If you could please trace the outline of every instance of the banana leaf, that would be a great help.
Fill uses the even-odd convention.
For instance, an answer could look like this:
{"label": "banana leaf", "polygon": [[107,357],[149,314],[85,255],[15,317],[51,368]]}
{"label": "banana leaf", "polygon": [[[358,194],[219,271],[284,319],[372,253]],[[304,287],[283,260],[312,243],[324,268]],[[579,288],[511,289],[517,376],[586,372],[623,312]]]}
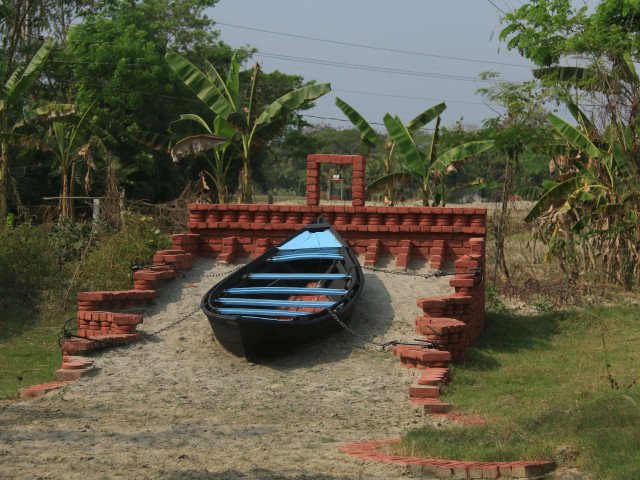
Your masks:
{"label": "banana leaf", "polygon": [[418,115],[413,119],[406,125],[407,129],[410,133],[414,133],[419,129],[423,127],[439,116],[447,108],[446,103],[442,102],[426,110]]}
{"label": "banana leaf", "polygon": [[285,129],[287,122],[287,116],[285,115],[266,124],[263,124],[257,127],[252,135],[253,144],[256,146],[264,145],[277,136]]}
{"label": "banana leaf", "polygon": [[19,75],[14,75],[18,70],[12,75],[5,85],[6,90],[5,107],[6,108],[21,100],[24,95],[31,87],[40,73],[46,59],[54,47],[54,43],[52,39],[48,39],[40,48],[32,58],[23,72]]}
{"label": "banana leaf", "polygon": [[443,171],[450,165],[455,162],[461,161],[471,156],[473,156],[483,152],[493,147],[494,141],[488,140],[490,141],[479,141],[471,142],[452,148],[440,156],[438,158],[433,164],[434,170]]}
{"label": "banana leaf", "polygon": [[550,113],[547,116],[549,121],[559,134],[572,146],[582,151],[593,158],[599,158],[602,152],[582,133],[574,127],[562,119]]}
{"label": "banana leaf", "polygon": [[134,135],[133,137],[135,141],[150,148],[154,150],[159,151],[166,153],[170,153],[171,148],[174,144],[174,140],[169,136],[161,134],[150,132],[141,132]]}
{"label": "banana leaf", "polygon": [[599,78],[595,71],[587,68],[563,66],[556,66],[533,69],[532,73],[536,79],[543,79],[547,78],[585,90],[590,91],[603,91],[604,85],[595,84],[595,80]]}
{"label": "banana leaf", "polygon": [[414,178],[414,175],[408,172],[395,172],[383,176],[376,179],[369,184],[366,188],[367,192],[374,192],[379,191],[384,189],[390,185],[397,183],[405,183]]}
{"label": "banana leaf", "polygon": [[206,75],[180,54],[168,49],[164,58],[173,70],[210,110],[217,114],[225,116],[234,110],[224,95]]}
{"label": "banana leaf", "polygon": [[595,127],[590,120],[582,111],[577,104],[572,101],[568,100],[565,103],[569,111],[577,122],[582,127],[584,131],[588,132],[590,136],[594,136],[597,132]]}
{"label": "banana leaf", "polygon": [[206,121],[199,115],[191,113],[187,113],[180,115],[180,118],[171,124],[179,122],[186,122],[184,121],[194,122],[202,127],[206,133],[213,134]]}
{"label": "banana leaf", "polygon": [[177,162],[184,157],[197,154],[201,152],[211,150],[227,142],[225,138],[213,135],[195,135],[183,139],[179,141],[172,147],[170,151],[173,161]]}
{"label": "banana leaf", "polygon": [[289,114],[297,109],[308,101],[312,101],[331,91],[331,85],[328,83],[314,84],[305,86],[292,91],[284,95],[267,106],[254,124],[257,125],[268,123],[278,118]]}
{"label": "banana leaf", "polygon": [[549,207],[560,202],[565,202],[567,198],[581,188],[582,184],[582,179],[578,176],[574,176],[563,181],[548,189],[530,211],[524,219],[525,222],[530,222],[538,218],[546,212]]}
{"label": "banana leaf", "polygon": [[378,135],[368,122],[353,108],[347,103],[338,97],[335,98],[335,103],[356,128],[358,129],[361,134],[361,140],[369,146],[372,147],[384,148],[384,144]]}
{"label": "banana leaf", "polygon": [[402,123],[398,117],[393,117],[387,113],[384,117],[383,121],[400,154],[402,155],[409,169],[421,177],[425,177],[427,173],[423,157],[406,127]]}

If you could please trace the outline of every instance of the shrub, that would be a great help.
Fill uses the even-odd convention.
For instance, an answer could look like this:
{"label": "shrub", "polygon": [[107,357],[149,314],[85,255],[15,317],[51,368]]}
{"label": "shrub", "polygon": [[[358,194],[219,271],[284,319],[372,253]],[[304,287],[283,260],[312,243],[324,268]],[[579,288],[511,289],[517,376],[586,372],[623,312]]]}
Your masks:
{"label": "shrub", "polygon": [[[125,224],[121,230],[103,241],[100,247],[88,253],[81,264],[74,289],[75,291],[90,290],[102,290],[125,289],[131,288],[131,273],[130,266],[134,263],[149,263],[155,251],[170,247],[170,241],[168,237],[161,234],[155,226],[151,217],[141,216],[130,214],[125,219]],[[77,264],[72,267],[77,269]]]}
{"label": "shrub", "polygon": [[47,226],[34,226],[28,223],[13,226],[9,221],[6,225],[0,225],[0,307],[15,306],[19,303],[26,307],[31,307],[35,305],[42,292],[54,285],[60,274],[55,255],[52,249]]}

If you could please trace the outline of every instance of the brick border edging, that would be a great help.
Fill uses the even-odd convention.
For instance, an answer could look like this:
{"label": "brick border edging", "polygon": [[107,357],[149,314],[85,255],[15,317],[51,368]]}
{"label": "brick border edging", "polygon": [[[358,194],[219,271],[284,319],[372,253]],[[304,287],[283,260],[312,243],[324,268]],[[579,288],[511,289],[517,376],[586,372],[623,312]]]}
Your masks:
{"label": "brick border edging", "polygon": [[361,442],[352,442],[341,446],[340,451],[350,456],[365,460],[393,463],[409,467],[413,473],[417,473],[435,476],[439,478],[468,478],[472,479],[521,478],[533,478],[547,474],[556,468],[556,462],[545,460],[502,462],[481,462],[435,459],[428,459],[416,457],[388,454],[380,451],[380,448],[391,443],[400,442],[399,438],[376,440]]}

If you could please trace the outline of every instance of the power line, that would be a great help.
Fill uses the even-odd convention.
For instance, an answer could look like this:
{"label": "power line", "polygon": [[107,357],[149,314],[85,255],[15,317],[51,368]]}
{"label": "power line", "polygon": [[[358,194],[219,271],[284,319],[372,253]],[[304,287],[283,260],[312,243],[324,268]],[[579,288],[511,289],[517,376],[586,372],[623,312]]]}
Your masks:
{"label": "power line", "polygon": [[[412,76],[472,82],[489,83],[497,83],[497,80],[482,80],[475,77],[460,75],[425,72],[384,67],[331,61],[326,60],[269,53],[256,53],[255,56],[301,63],[306,63],[352,69],[370,71],[378,73],[388,73],[406,76]],[[134,63],[108,62],[100,62],[69,60],[52,60],[53,63],[70,64],[86,64],[124,66],[137,67],[163,67],[166,65],[160,64]]]}
{"label": "power line", "polygon": [[[138,90],[125,89],[121,88],[114,88],[111,90],[127,93],[135,93],[162,98],[166,98],[170,99],[179,100],[195,103],[201,103],[201,101],[196,99],[160,94]],[[350,120],[342,118],[321,116],[310,114],[301,113],[298,115],[305,117],[317,119],[328,120],[351,123]],[[104,88],[104,85],[92,83],[88,83],[87,85]],[[380,126],[384,126],[384,123],[378,122],[367,122],[373,125]],[[433,131],[434,129],[423,127],[422,130]]]}
{"label": "power line", "polygon": [[532,68],[527,65],[504,62],[474,59],[421,52],[382,47],[350,42],[334,40],[297,34],[293,34],[246,26],[216,21],[216,24],[229,27],[259,32],[288,37],[315,41],[333,44],[395,53],[443,59],[470,62],[484,64],[489,64],[505,66],[511,66],[525,68]]}
{"label": "power line", "polygon": [[434,73],[375,66],[331,61],[284,55],[267,53],[256,53],[255,56],[296,62],[301,63],[306,63],[352,69],[370,71],[381,73],[389,73],[407,76],[412,76],[462,81],[478,82],[485,83],[497,83],[496,81],[482,80],[474,77],[459,75]]}
{"label": "power line", "polygon": [[454,103],[476,105],[487,105],[486,103],[480,102],[467,101],[457,100],[448,100],[439,98],[421,97],[400,95],[392,94],[388,94],[373,92],[366,92],[353,90],[339,89],[332,89],[332,92],[337,92],[350,93],[364,95],[385,97],[406,99],[415,100],[437,101],[438,102]]}

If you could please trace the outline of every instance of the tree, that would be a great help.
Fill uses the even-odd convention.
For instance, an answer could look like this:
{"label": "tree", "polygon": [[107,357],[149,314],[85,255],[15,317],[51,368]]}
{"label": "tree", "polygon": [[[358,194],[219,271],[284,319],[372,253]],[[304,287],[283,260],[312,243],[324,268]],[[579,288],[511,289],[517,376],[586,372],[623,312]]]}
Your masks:
{"label": "tree", "polygon": [[39,120],[71,113],[74,109],[73,105],[52,103],[46,104],[31,104],[28,100],[28,93],[36,81],[46,59],[54,46],[53,41],[46,41],[24,69],[18,67],[4,84],[0,94],[0,219],[5,218],[8,210],[8,193],[10,158],[11,146],[31,140],[29,136],[21,132],[29,125]]}
{"label": "tree", "polygon": [[[521,83],[500,81],[487,87],[480,88],[478,92],[485,98],[488,104],[499,104],[504,111],[496,111],[497,116],[485,121],[486,133],[495,140],[494,149],[501,158],[504,168],[502,177],[501,206],[493,212],[493,227],[490,232],[495,241],[496,256],[493,280],[495,285],[498,268],[508,280],[510,275],[504,250],[505,242],[510,219],[509,208],[511,198],[514,192],[514,181],[520,165],[521,156],[527,151],[542,149],[549,136],[546,126],[546,112],[543,105],[548,98],[546,90],[540,88],[535,80]],[[493,72],[485,72],[480,75],[482,80],[496,79],[497,75]]]}
{"label": "tree", "polygon": [[[640,3],[634,0],[602,0],[591,14],[586,6],[575,8],[570,0],[534,0],[505,15],[503,20],[507,25],[500,34],[500,38],[507,41],[508,48],[517,50],[541,68],[534,70],[534,75],[556,89],[556,97],[560,100],[578,105],[592,125],[591,137],[607,135],[615,137],[627,159],[640,167],[640,142],[634,137],[629,144],[624,137],[625,126],[634,131],[640,126],[640,82],[634,64],[640,61]],[[562,66],[563,61],[572,66]]]}
{"label": "tree", "polygon": [[[95,102],[94,113],[98,119],[97,126],[109,135],[104,140],[108,148],[121,162],[124,168],[135,166],[137,171],[130,177],[136,186],[133,195],[153,201],[164,201],[176,197],[183,189],[188,177],[185,172],[190,166],[172,165],[168,153],[148,152],[136,139],[147,133],[164,133],[169,125],[185,112],[185,105],[189,105],[189,112],[204,116],[208,110],[198,102],[191,99],[191,91],[173,73],[163,58],[168,47],[176,49],[189,58],[207,58],[216,64],[228,64],[234,51],[220,40],[213,21],[206,16],[206,9],[215,6],[217,0],[190,0],[178,2],[167,0],[134,0],[102,3],[99,8],[84,12],[81,21],[70,29],[66,56],[59,61],[72,66],[77,107],[83,111]],[[238,53],[240,60],[248,56],[248,51],[242,48]]]}
{"label": "tree", "polygon": [[[603,271],[628,285],[635,282],[640,271],[640,252],[628,235],[637,239],[640,228],[640,81],[635,65],[640,59],[640,3],[634,0],[602,0],[592,13],[586,7],[574,8],[570,0],[534,0],[505,15],[506,26],[501,33],[501,38],[508,41],[508,48],[515,48],[541,68],[534,71],[535,75],[555,90],[555,97],[565,104],[578,123],[577,129],[556,117],[550,117],[550,122],[565,142],[565,155],[556,157],[553,162],[558,178],[544,183],[539,201],[527,217],[529,221],[539,218],[544,221],[542,229],[551,251],[559,256],[564,267],[572,277],[577,277],[578,259],[582,257],[582,270]],[[595,268],[598,260],[603,259],[604,268]],[[620,272],[631,272],[625,281]]]}
{"label": "tree", "polygon": [[220,122],[235,128],[234,143],[240,153],[242,164],[240,202],[251,203],[253,196],[252,171],[252,152],[255,148],[268,142],[284,129],[291,114],[295,111],[330,91],[330,84],[310,84],[287,93],[262,109],[258,96],[260,86],[261,69],[258,64],[254,64],[246,96],[241,96],[239,79],[240,67],[237,57],[232,57],[227,82],[223,81],[221,72],[208,61],[205,61],[205,73],[175,51],[168,50],[165,57],[168,63],[182,81],[189,86],[204,105],[220,118]]}
{"label": "tree", "polygon": [[[390,134],[389,139],[384,140],[356,110],[344,101],[337,97],[336,104],[361,133],[361,144],[364,148],[364,153],[369,153],[370,148],[377,148],[380,152],[380,159],[383,167],[382,171],[384,176],[390,179],[393,177],[388,177],[392,172],[394,168],[393,162],[395,145],[395,141]],[[440,115],[446,108],[446,103],[441,103],[428,109],[421,113],[409,122],[406,126],[407,131],[411,134],[413,134]],[[387,205],[393,205],[394,201],[394,194],[390,180],[377,183],[384,189],[384,203]],[[368,186],[369,190],[376,187],[374,183],[373,186]]]}
{"label": "tree", "polygon": [[90,150],[96,143],[101,144],[100,140],[96,137],[91,136],[90,127],[93,120],[90,115],[91,110],[90,106],[75,124],[64,123],[60,121],[54,121],[45,140],[45,148],[52,152],[59,165],[61,177],[60,217],[65,218],[73,218],[73,184],[75,177],[77,162],[82,159],[86,159],[88,171],[87,178],[90,178],[90,170],[94,167]]}

